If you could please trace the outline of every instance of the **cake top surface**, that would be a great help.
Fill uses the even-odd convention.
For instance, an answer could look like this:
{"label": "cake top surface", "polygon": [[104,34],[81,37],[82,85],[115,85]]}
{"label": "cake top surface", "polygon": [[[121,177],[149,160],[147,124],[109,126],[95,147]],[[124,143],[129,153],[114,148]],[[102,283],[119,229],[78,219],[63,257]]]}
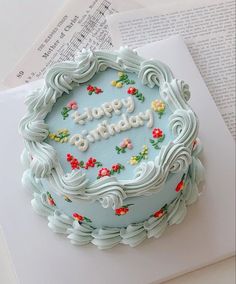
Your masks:
{"label": "cake top surface", "polygon": [[127,48],[121,48],[120,50],[107,52],[85,50],[78,54],[74,62],[68,62],[58,63],[49,70],[45,78],[45,83],[42,89],[34,91],[27,99],[28,112],[20,124],[20,131],[24,138],[27,151],[31,154],[32,160],[30,166],[36,177],[46,179],[57,192],[81,199],[92,200],[99,200],[104,207],[119,207],[125,198],[146,195],[160,190],[169,174],[183,171],[187,169],[191,162],[191,151],[198,132],[198,122],[196,116],[187,103],[190,96],[188,85],[182,81],[174,78],[172,73],[167,66],[156,60],[146,60],[133,51]]}
{"label": "cake top surface", "polygon": [[47,142],[54,147],[58,155],[59,160],[63,170],[67,173],[74,169],[81,169],[87,176],[91,182],[104,176],[114,176],[119,179],[128,180],[135,178],[135,169],[139,166],[141,162],[155,160],[162,146],[174,139],[168,126],[168,118],[172,114],[169,108],[160,97],[159,89],[158,85],[151,88],[143,85],[136,74],[127,72],[118,72],[110,67],[106,71],[97,73],[93,78],[77,87],[57,100],[51,111],[47,116],[45,121],[48,125],[50,133]]}

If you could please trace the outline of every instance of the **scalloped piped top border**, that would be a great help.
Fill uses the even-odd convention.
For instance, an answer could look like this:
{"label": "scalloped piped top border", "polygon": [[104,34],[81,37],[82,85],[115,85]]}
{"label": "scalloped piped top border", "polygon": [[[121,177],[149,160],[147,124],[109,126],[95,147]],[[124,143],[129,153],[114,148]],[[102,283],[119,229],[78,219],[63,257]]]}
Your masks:
{"label": "scalloped piped top border", "polygon": [[[104,208],[111,206],[114,209],[122,206],[123,200],[128,197],[141,196],[145,194],[157,191],[162,187],[169,173],[174,173],[186,170],[191,163],[191,147],[198,134],[198,121],[196,116],[187,103],[190,96],[189,87],[182,81],[174,78],[169,68],[164,64],[157,60],[146,60],[140,56],[134,51],[125,47],[121,47],[118,51],[96,51],[84,50],[75,57],[75,61],[69,61],[56,64],[49,69],[45,77],[45,82],[42,88],[33,92],[26,100],[26,104],[28,109],[27,113],[21,121],[19,126],[19,130],[25,141],[25,146],[27,150],[33,158],[30,162],[30,168],[37,178],[46,178],[58,193],[86,200],[99,200]],[[131,180],[119,180],[115,177],[107,177],[90,183],[85,173],[80,171],[72,172],[68,174],[64,173],[62,167],[59,162],[55,149],[44,141],[47,137],[49,133],[48,126],[45,122],[45,118],[50,111],[57,100],[64,92],[69,93],[73,88],[73,84],[79,85],[88,81],[99,71],[104,71],[109,67],[121,71],[136,73],[143,84],[151,88],[158,85],[160,89],[160,95],[172,112],[169,125],[175,139],[162,148],[158,156],[152,161],[144,162],[137,168],[135,177]]]}

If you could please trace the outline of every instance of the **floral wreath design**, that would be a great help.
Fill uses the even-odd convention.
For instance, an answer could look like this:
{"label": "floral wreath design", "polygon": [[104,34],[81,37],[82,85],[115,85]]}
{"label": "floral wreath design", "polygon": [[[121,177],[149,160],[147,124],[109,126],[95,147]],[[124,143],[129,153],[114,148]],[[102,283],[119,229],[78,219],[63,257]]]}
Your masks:
{"label": "floral wreath design", "polygon": [[[154,163],[147,163],[144,161],[135,169],[140,172],[138,180],[135,178],[128,184],[122,182],[117,179],[117,183],[113,193],[120,197],[115,202],[110,193],[102,190],[109,182],[109,177],[100,180],[99,184],[95,181],[89,185],[90,191],[87,190],[89,181],[86,180],[86,175],[83,177],[73,174],[68,176],[62,169],[56,153],[55,149],[45,141],[48,136],[48,126],[44,120],[58,98],[72,90],[74,82],[85,83],[94,76],[97,72],[104,71],[109,67],[125,73],[131,71],[137,74],[141,82],[151,88],[158,85],[161,98],[165,104],[167,104],[171,111],[169,127],[174,137],[173,141],[162,147],[156,158],[160,168],[165,163],[165,171],[158,173],[163,177],[157,177],[157,180],[165,180],[169,173],[173,173],[187,169],[191,162],[191,153],[193,141],[197,138],[198,130],[198,122],[196,116],[187,103],[190,96],[189,87],[183,81],[175,79],[167,66],[156,60],[146,60],[139,56],[133,51],[127,48],[121,48],[118,51],[104,52],[84,50],[76,57],[75,62],[69,63],[60,63],[52,67],[47,73],[45,78],[46,84],[42,89],[35,92],[27,98],[27,103],[28,111],[26,115],[22,120],[19,127],[19,131],[25,139],[25,146],[27,150],[33,158],[31,165],[31,169],[36,178],[50,177],[53,171],[53,178],[50,182],[61,194],[65,194],[70,198],[71,185],[74,185],[73,193],[78,199],[97,200],[104,206],[109,203],[112,207],[116,208],[123,204],[124,198],[146,195],[150,189],[153,193],[151,178],[147,183],[148,175],[153,176],[158,171]],[[161,182],[155,185],[157,192],[162,186]],[[143,169],[146,168],[146,177],[142,176]],[[139,186],[140,190],[133,190],[137,183]],[[90,194],[91,188],[93,189],[93,195]],[[165,157],[169,157],[167,162]],[[46,108],[44,102],[47,102]],[[110,202],[106,201],[111,198]],[[145,181],[145,185],[141,186]]]}

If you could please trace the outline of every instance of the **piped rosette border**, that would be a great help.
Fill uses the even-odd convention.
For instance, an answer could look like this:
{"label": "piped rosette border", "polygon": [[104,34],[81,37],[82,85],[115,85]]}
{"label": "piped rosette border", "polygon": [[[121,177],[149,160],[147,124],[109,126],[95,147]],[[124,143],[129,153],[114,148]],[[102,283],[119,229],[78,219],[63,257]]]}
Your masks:
{"label": "piped rosette border", "polygon": [[[76,56],[74,61],[55,64],[46,74],[44,86],[27,97],[26,103],[28,111],[20,123],[19,130],[25,141],[25,147],[31,158],[29,166],[36,178],[45,178],[56,191],[71,198],[75,197],[82,200],[99,201],[104,208],[111,206],[114,209],[122,206],[125,199],[129,197],[142,196],[160,190],[169,174],[187,170],[192,162],[191,154],[193,141],[197,139],[198,129],[198,119],[187,103],[190,96],[189,87],[182,81],[174,78],[169,68],[164,64],[156,60],[145,60],[134,51],[127,48],[122,47],[117,51],[96,51],[84,50]],[[150,87],[159,86],[160,95],[163,102],[168,105],[173,114],[170,117],[169,127],[175,137],[173,141],[161,147],[154,161],[143,161],[136,167],[134,178],[130,180],[121,180],[116,176],[110,176],[90,183],[85,173],[79,171],[68,174],[64,172],[57,156],[55,149],[45,141],[49,134],[48,126],[45,122],[45,118],[55,103],[64,93],[68,94],[72,90],[73,86],[88,82],[97,72],[104,71],[109,67],[124,72],[131,72],[136,74],[143,85]]]}

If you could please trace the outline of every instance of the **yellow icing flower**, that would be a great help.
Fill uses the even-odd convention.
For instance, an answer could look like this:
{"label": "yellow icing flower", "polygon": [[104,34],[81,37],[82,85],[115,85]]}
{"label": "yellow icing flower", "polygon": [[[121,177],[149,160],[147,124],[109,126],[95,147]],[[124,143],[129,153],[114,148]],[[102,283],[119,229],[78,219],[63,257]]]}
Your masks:
{"label": "yellow icing flower", "polygon": [[122,72],[118,72],[118,76],[120,77],[124,75],[124,73]]}
{"label": "yellow icing flower", "polygon": [[49,133],[48,137],[53,140],[57,142],[64,143],[68,142],[69,138],[68,140],[68,137],[70,134],[68,129],[64,128],[65,129],[60,129],[55,133]]}
{"label": "yellow icing flower", "polygon": [[146,160],[148,153],[148,149],[147,145],[144,145],[141,153]]}
{"label": "yellow icing flower", "polygon": [[61,143],[65,143],[69,140],[66,139],[69,139],[65,137],[61,139],[60,142]]}
{"label": "yellow icing flower", "polygon": [[58,134],[66,134],[64,135],[68,134],[69,130],[68,132],[68,129],[59,129],[58,132]]}
{"label": "yellow icing flower", "polygon": [[130,164],[133,165],[137,164],[138,162],[136,158],[136,156],[132,156],[129,161]]}
{"label": "yellow icing flower", "polygon": [[114,79],[112,82],[111,80],[111,85],[114,86],[116,86],[117,83]]}
{"label": "yellow icing flower", "polygon": [[54,139],[56,135],[54,133],[50,133],[49,136],[50,139]]}
{"label": "yellow icing flower", "polygon": [[160,114],[159,115],[161,118],[161,116],[164,112],[165,111],[165,107],[166,107],[164,102],[160,100],[154,100],[153,102],[152,100],[151,107],[153,110],[154,111]]}
{"label": "yellow icing flower", "polygon": [[120,88],[124,85],[120,82],[117,82],[116,85],[117,88]]}

